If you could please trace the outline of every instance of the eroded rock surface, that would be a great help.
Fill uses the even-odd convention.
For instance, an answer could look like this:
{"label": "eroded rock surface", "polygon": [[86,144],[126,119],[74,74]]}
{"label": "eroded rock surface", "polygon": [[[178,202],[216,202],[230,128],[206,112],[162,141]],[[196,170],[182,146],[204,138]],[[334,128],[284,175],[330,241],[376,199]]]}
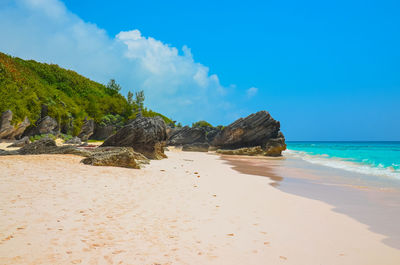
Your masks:
{"label": "eroded rock surface", "polygon": [[11,110],[6,110],[8,111],[3,112],[1,117],[0,128],[0,139],[19,139],[26,129],[30,124],[30,122],[28,118],[27,117],[20,123],[16,126],[14,127],[11,123],[13,115]]}
{"label": "eroded rock surface", "polygon": [[89,138],[93,133],[95,128],[95,124],[94,120],[85,118],[85,119],[80,132],[78,136],[82,141],[87,141]]}
{"label": "eroded rock surface", "polygon": [[203,128],[197,127],[193,128],[186,126],[185,127],[172,130],[168,140],[168,145],[173,145],[173,146],[189,144],[198,143],[205,143],[206,141],[206,132]]}
{"label": "eroded rock surface", "polygon": [[141,165],[150,163],[146,157],[139,153],[133,151],[133,148],[129,147],[104,147],[102,148],[98,148],[92,152],[92,154],[85,158],[81,161],[82,163],[97,166],[114,166],[121,167],[134,168],[138,169],[141,168]]}
{"label": "eroded rock surface", "polygon": [[208,152],[209,148],[209,144],[207,143],[192,143],[194,144],[189,144],[183,145],[182,150],[183,151],[203,152]]}
{"label": "eroded rock surface", "polygon": [[113,135],[106,139],[104,143],[100,146],[104,147],[108,146],[131,147],[133,148],[135,152],[138,152],[150,159],[159,159],[166,158],[163,147],[165,146],[165,142],[167,138],[166,126],[163,120],[159,117],[140,117],[133,120],[128,124],[119,130]]}
{"label": "eroded rock surface", "polygon": [[263,151],[263,155],[274,156],[279,156],[286,148],[285,140],[283,135],[280,131],[280,123],[271,117],[269,113],[265,111],[262,111],[252,114],[244,118],[240,118],[228,126],[224,127],[212,141],[212,145],[222,149],[228,149],[233,150],[242,148],[255,147],[259,146]]}

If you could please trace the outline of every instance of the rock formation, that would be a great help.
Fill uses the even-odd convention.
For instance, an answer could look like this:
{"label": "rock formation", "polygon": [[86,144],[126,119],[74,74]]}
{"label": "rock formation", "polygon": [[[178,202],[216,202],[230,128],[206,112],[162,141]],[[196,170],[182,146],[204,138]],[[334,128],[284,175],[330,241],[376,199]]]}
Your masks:
{"label": "rock formation", "polygon": [[159,117],[140,117],[133,120],[128,124],[119,130],[113,135],[106,139],[102,146],[103,147],[109,146],[132,147],[136,153],[137,151],[150,159],[161,159],[166,157],[163,148],[165,146],[165,142],[167,138],[166,130],[166,126],[163,120]]}
{"label": "rock formation", "polygon": [[31,136],[45,134],[51,134],[55,135],[58,134],[57,128],[58,126],[57,121],[49,116],[44,116],[46,117],[41,118],[35,122],[35,126],[32,126],[26,130],[23,134],[25,136]]}
{"label": "rock formation", "polygon": [[168,140],[168,145],[174,145],[172,146],[181,145],[196,143],[206,143],[206,132],[203,128],[197,127],[192,128],[187,126],[185,126],[185,127],[173,130],[172,130]]}
{"label": "rock formation", "polygon": [[129,147],[104,147],[102,148],[98,148],[90,155],[81,161],[82,163],[97,166],[113,166],[122,167],[133,168],[140,169],[142,164],[148,164],[149,160],[141,154],[133,151],[133,148]]}
{"label": "rock formation", "polygon": [[30,144],[30,141],[28,137],[26,136],[21,139],[16,141],[12,144],[7,147],[23,147],[28,144]]}
{"label": "rock formation", "polygon": [[82,142],[80,138],[76,136],[74,137],[69,140],[65,141],[65,144],[71,144],[78,145],[82,144]]}
{"label": "rock formation", "polygon": [[30,122],[28,118],[27,117],[20,123],[15,127],[11,124],[12,117],[13,115],[11,110],[6,110],[8,111],[3,112],[1,117],[0,130],[0,139],[19,139],[25,130],[30,124]]}
{"label": "rock formation", "polygon": [[73,146],[57,146],[54,140],[50,138],[43,138],[41,139],[36,141],[30,144],[26,145],[20,149],[16,151],[18,153],[16,154],[25,155],[50,154],[72,154],[84,156],[88,156],[90,154],[89,151],[85,150],[79,149]]}
{"label": "rock formation", "polygon": [[182,150],[182,151],[186,151],[203,152],[208,152],[209,148],[209,144],[207,143],[194,143],[192,144],[187,144],[183,145]]}
{"label": "rock formation", "polygon": [[241,118],[221,130],[212,142],[212,145],[222,149],[235,149],[247,147],[255,147],[259,146],[263,151],[263,155],[274,156],[279,156],[286,148],[285,140],[283,135],[280,131],[280,125],[279,121],[274,120],[268,112],[264,111],[260,111],[245,118]]}
{"label": "rock formation", "polygon": [[93,139],[100,140],[104,140],[106,139],[115,133],[117,130],[116,126],[112,125],[101,126],[97,124],[95,124],[95,129],[93,135],[90,137]]}
{"label": "rock formation", "polygon": [[95,126],[94,120],[90,119],[89,121],[86,117],[85,119],[80,132],[78,136],[82,141],[87,141],[92,134],[93,134]]}

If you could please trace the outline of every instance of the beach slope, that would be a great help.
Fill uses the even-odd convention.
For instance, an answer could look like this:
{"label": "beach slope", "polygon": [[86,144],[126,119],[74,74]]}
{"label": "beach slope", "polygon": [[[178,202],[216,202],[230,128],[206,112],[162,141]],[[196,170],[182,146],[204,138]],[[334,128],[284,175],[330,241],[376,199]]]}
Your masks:
{"label": "beach slope", "polygon": [[260,264],[364,264],[400,264],[400,251],[382,243],[383,236],[369,231],[367,226],[332,210],[332,206],[321,202],[285,193],[273,187],[269,178],[238,173],[216,155],[203,153],[167,151],[168,159],[154,161],[142,170],[108,167],[94,167],[79,163],[81,157],[66,155],[13,156],[0,158],[0,264]]}

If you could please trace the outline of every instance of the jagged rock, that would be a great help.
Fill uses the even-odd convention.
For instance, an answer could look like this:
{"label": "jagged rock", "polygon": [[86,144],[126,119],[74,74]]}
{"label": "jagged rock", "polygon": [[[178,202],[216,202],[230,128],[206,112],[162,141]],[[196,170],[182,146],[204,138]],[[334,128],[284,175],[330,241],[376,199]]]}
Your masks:
{"label": "jagged rock", "polygon": [[117,131],[117,127],[113,125],[111,125],[101,126],[96,124],[95,127],[95,129],[93,135],[89,138],[99,140],[104,140],[111,136],[112,135]]}
{"label": "jagged rock", "polygon": [[0,139],[4,139],[9,137],[13,133],[14,129],[14,128],[11,124],[12,117],[12,113],[11,110],[6,110],[8,111],[3,112],[1,117],[0,132]]}
{"label": "jagged rock", "polygon": [[93,134],[95,126],[94,120],[87,120],[87,118],[85,118],[85,119],[80,132],[78,136],[82,141],[87,141],[92,134]]}
{"label": "jagged rock", "polygon": [[71,144],[78,145],[82,144],[82,142],[80,138],[76,136],[71,139],[66,141],[65,140],[65,144]]}
{"label": "jagged rock", "polygon": [[190,128],[192,127],[185,126],[185,127],[173,130],[170,136],[169,137],[168,144],[174,146],[178,145],[182,145],[196,143],[205,143],[206,141],[206,133],[205,129],[198,127]]}
{"label": "jagged rock", "polygon": [[57,134],[57,130],[56,130],[58,126],[57,121],[49,116],[44,116],[46,117],[41,118],[35,122],[35,126],[32,126],[25,131],[23,135],[26,136],[31,136],[45,134],[51,134],[55,135]]}
{"label": "jagged rock", "polygon": [[23,147],[28,144],[30,144],[30,142],[29,137],[26,136],[21,139],[16,141],[12,144],[7,147]]}
{"label": "jagged rock", "polygon": [[1,117],[0,130],[0,139],[19,139],[20,137],[28,126],[30,125],[30,121],[27,117],[20,123],[15,127],[11,124],[12,117],[13,115],[11,110],[6,110],[8,111],[3,112]]}
{"label": "jagged rock", "polygon": [[77,148],[73,146],[57,146],[54,140],[49,138],[43,138],[41,139],[36,141],[30,144],[26,145],[20,149],[18,150],[18,154],[25,155],[49,154],[73,154],[77,155],[86,156],[90,155],[90,152],[86,150],[82,150]]}
{"label": "jagged rock", "polygon": [[114,166],[121,167],[134,168],[138,169],[141,168],[141,165],[150,163],[146,157],[139,153],[133,151],[133,148],[129,147],[102,147],[104,148],[99,148],[95,150],[92,154],[81,161],[82,163],[97,166]]}
{"label": "jagged rock", "polygon": [[206,138],[207,142],[211,143],[218,134],[220,131],[220,129],[213,127],[207,127],[206,132]]}
{"label": "jagged rock", "polygon": [[163,149],[167,138],[165,122],[159,117],[140,117],[135,119],[119,130],[113,135],[106,139],[104,143],[101,145],[102,147],[109,146],[132,147],[135,151],[140,153],[151,159],[161,159],[166,157]]}
{"label": "jagged rock", "polygon": [[13,132],[11,137],[15,139],[19,139],[23,134],[25,131],[28,126],[29,128],[30,122],[29,120],[26,116],[25,119],[15,127],[14,132]]}
{"label": "jagged rock", "polygon": [[248,147],[231,150],[222,150],[220,149],[216,150],[216,153],[230,155],[246,155],[250,156],[259,155],[264,155],[265,153],[265,151],[259,146],[255,146],[257,147]]}
{"label": "jagged rock", "polygon": [[203,152],[208,152],[209,148],[209,144],[207,143],[192,143],[194,144],[189,144],[183,145],[182,150],[182,151],[186,151]]}
{"label": "jagged rock", "polygon": [[222,149],[235,149],[247,147],[253,147],[260,146],[262,150],[264,150],[265,155],[276,156],[281,155],[281,152],[286,149],[285,139],[283,135],[280,131],[280,125],[279,121],[274,120],[268,112],[264,111],[260,111],[245,118],[241,118],[221,130],[212,142],[212,145]]}

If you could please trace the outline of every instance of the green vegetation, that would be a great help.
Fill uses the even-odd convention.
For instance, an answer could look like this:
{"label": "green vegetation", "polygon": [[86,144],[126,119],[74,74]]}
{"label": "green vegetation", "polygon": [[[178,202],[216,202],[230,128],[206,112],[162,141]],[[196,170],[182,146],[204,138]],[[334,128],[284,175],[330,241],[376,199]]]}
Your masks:
{"label": "green vegetation", "polygon": [[55,135],[51,134],[43,134],[39,135],[36,135],[29,137],[29,140],[32,142],[34,142],[43,138],[49,138],[55,140],[57,137]]}
{"label": "green vegetation", "polygon": [[143,116],[161,116],[167,124],[172,122],[169,118],[143,107],[144,95],[143,91],[136,93],[136,99],[133,101],[133,93],[129,93],[127,99],[120,94],[121,86],[113,79],[105,86],[80,75],[73,71],[64,69],[57,65],[41,63],[31,60],[23,60],[0,53],[0,112],[10,109],[13,113],[13,123],[17,123],[27,117],[33,122],[39,118],[42,104],[48,105],[48,115],[57,120],[63,129],[65,134],[77,135],[82,125],[84,118],[94,119],[98,123],[114,122],[123,123],[130,119],[135,118],[141,107]]}
{"label": "green vegetation", "polygon": [[192,123],[192,127],[209,127],[213,128],[213,126],[209,123],[203,120],[199,121],[194,123]]}

